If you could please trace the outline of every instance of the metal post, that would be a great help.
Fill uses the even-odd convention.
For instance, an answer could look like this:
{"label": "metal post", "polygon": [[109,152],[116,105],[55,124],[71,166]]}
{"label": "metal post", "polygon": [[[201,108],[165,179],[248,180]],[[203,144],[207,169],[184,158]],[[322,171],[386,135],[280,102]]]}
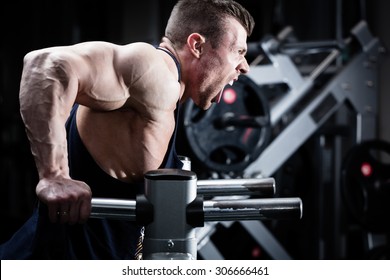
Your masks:
{"label": "metal post", "polygon": [[151,171],[145,174],[145,197],[153,206],[153,222],[145,226],[144,252],[143,253],[145,259],[197,259],[197,240],[195,234],[195,228],[187,224],[186,215],[186,206],[195,199],[197,194],[196,189],[196,174],[192,171],[171,169],[173,170],[159,170]]}

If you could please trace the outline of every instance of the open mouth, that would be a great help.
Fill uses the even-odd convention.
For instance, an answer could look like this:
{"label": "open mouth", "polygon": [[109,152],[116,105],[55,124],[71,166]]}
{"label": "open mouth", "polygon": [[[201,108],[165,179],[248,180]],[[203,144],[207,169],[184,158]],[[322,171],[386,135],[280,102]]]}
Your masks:
{"label": "open mouth", "polygon": [[[220,103],[221,100],[223,95],[224,89],[226,87],[223,87],[218,95],[216,96],[215,101],[216,103]],[[231,80],[228,84],[231,86],[233,86],[234,80]]]}

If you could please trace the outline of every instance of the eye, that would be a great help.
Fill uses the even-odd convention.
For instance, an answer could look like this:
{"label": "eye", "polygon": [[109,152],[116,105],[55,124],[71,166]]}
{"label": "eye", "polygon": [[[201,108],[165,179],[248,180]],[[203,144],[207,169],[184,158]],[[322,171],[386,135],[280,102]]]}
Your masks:
{"label": "eye", "polygon": [[238,51],[239,55],[245,55],[246,54],[246,50],[244,49],[239,49]]}

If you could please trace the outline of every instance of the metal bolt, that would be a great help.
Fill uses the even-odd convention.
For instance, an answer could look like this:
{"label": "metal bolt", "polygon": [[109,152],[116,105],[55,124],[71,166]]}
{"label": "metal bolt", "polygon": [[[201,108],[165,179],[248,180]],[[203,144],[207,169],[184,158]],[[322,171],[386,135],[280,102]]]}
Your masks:
{"label": "metal bolt", "polygon": [[173,241],[172,240],[168,240],[167,245],[168,249],[172,249],[174,246],[175,245]]}

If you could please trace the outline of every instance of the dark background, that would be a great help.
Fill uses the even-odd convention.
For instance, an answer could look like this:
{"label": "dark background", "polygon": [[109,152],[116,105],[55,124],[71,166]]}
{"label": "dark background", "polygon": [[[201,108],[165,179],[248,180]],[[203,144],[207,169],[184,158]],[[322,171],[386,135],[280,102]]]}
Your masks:
{"label": "dark background", "polygon": [[[37,182],[37,175],[19,113],[18,95],[23,56],[29,51],[45,47],[71,44],[83,41],[102,40],[122,44],[138,41],[157,43],[163,34],[165,25],[175,0],[145,0],[141,1],[109,0],[96,1],[90,0],[63,0],[59,1],[43,0],[27,1],[15,0],[1,3],[0,12],[0,183],[0,218],[4,224],[1,228],[0,241],[4,241],[27,219],[35,202],[35,186]],[[241,0],[240,2],[251,12],[257,22],[253,35],[249,38],[249,42],[257,41],[269,34],[275,35],[287,25],[292,26],[297,37],[301,40],[320,40],[335,39],[346,36],[347,32],[361,19],[365,19],[374,35],[379,37],[385,47],[390,44],[390,36],[387,29],[390,24],[389,20],[390,2],[383,0],[366,1],[362,0],[329,0]],[[379,138],[390,139],[390,133],[386,125],[389,116],[386,109],[389,85],[386,77],[389,66],[387,55],[385,56],[381,67],[379,93],[380,99]],[[318,258],[315,254],[300,253],[298,258]]]}

